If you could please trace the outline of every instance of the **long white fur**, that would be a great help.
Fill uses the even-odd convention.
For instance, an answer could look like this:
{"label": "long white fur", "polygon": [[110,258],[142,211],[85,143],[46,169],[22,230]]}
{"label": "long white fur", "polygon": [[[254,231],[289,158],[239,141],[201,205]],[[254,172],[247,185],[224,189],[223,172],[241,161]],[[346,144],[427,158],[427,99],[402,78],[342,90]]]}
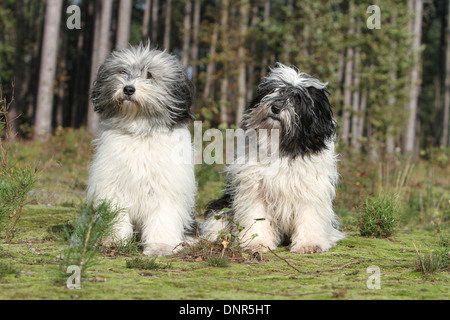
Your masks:
{"label": "long white fur", "polygon": [[[151,50],[147,47],[140,46],[114,52],[101,67],[93,90],[93,101],[103,117],[95,141],[95,154],[90,168],[87,192],[88,201],[108,200],[122,210],[109,242],[129,241],[135,229],[141,232],[141,240],[144,246],[144,254],[150,256],[162,256],[172,254],[174,249],[185,240],[185,231],[190,229],[195,223],[194,211],[196,186],[193,161],[185,161],[191,157],[185,154],[179,157],[174,150],[192,150],[191,137],[186,123],[180,123],[173,129],[174,122],[168,106],[177,104],[170,90],[175,90],[184,79],[182,67],[167,53]],[[127,85],[133,85],[137,92],[130,98],[124,97],[123,88]],[[146,80],[146,74],[150,69],[155,79]],[[180,143],[188,145],[180,147]]]}
{"label": "long white fur", "polygon": [[[266,251],[269,247],[272,251],[283,241],[282,234],[286,235],[292,240],[291,251],[298,252],[315,252],[319,247],[322,252],[335,245],[338,240],[342,238],[342,234],[333,227],[337,222],[332,205],[338,176],[336,168],[336,158],[333,153],[334,144],[330,142],[330,149],[320,154],[309,157],[298,157],[293,160],[286,158],[279,158],[278,171],[276,175],[266,175],[263,166],[248,163],[240,166],[232,165],[230,169],[231,177],[231,185],[236,186],[233,191],[234,197],[233,209],[235,213],[234,220],[247,227],[241,234],[241,242],[249,248]],[[256,234],[255,239],[251,238]]]}
{"label": "long white fur", "polygon": [[[293,159],[289,157],[280,157],[277,164],[273,164],[274,159],[262,159],[257,163],[249,161],[243,164],[238,161],[228,167],[228,176],[229,192],[233,197],[232,205],[233,221],[240,224],[244,229],[239,235],[243,247],[256,251],[262,252],[274,249],[284,241],[283,236],[287,236],[291,241],[291,252],[300,253],[309,253],[326,251],[336,244],[345,235],[337,229],[338,219],[333,210],[333,200],[335,196],[335,188],[338,180],[337,157],[334,152],[334,141],[330,140],[326,142],[328,148],[319,153],[306,156],[299,156]],[[313,86],[320,90],[326,88],[326,83],[322,83],[308,75],[281,64],[277,65],[263,81],[279,81],[301,88]],[[203,233],[212,240],[216,238],[219,231],[230,226],[223,220],[208,218],[202,226]],[[267,174],[269,165],[277,169],[276,174]]]}
{"label": "long white fur", "polygon": [[[195,203],[195,181],[193,165],[173,158],[173,150],[179,147],[179,139],[171,136],[175,133],[170,130],[163,130],[147,136],[135,137],[110,128],[104,123],[94,143],[96,147],[96,152],[90,169],[87,193],[88,199],[106,199],[123,209],[117,224],[116,222],[112,241],[127,241],[133,236],[133,226],[137,226],[142,235],[141,240],[144,246],[144,255],[157,256],[171,254],[173,249],[180,243],[184,241],[184,229],[194,224],[192,213]],[[190,133],[188,129],[177,129],[177,135],[184,134],[190,142]]]}

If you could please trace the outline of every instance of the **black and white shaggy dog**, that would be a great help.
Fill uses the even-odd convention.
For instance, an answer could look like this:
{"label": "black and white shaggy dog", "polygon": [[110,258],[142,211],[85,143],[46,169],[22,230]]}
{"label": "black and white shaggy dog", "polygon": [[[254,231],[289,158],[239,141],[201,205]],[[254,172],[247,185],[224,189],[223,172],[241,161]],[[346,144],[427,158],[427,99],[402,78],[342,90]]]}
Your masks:
{"label": "black and white shaggy dog", "polygon": [[[262,252],[272,250],[285,241],[289,241],[291,253],[311,253],[327,251],[345,236],[338,229],[338,220],[333,210],[333,202],[338,175],[334,150],[334,142],[336,134],[336,124],[327,95],[326,84],[295,68],[278,63],[262,81],[255,98],[246,108],[242,124],[244,130],[279,130],[278,158],[269,162],[262,158],[257,161],[236,162],[228,167],[228,185],[222,198],[212,202],[207,209],[205,222],[201,226],[202,234],[212,239],[216,238],[219,231],[238,224],[244,228],[239,234],[242,246],[250,250]],[[272,174],[267,174],[267,168],[270,164],[278,170]],[[223,214],[223,208],[231,209],[227,214],[231,219],[220,218]],[[258,139],[258,143],[267,142],[263,139]]]}
{"label": "black and white shaggy dog", "polygon": [[141,232],[141,240],[144,246],[144,254],[150,256],[162,256],[172,254],[175,247],[185,240],[185,232],[190,230],[195,224],[194,209],[196,187],[193,162],[178,158],[175,149],[182,148],[192,150],[190,135],[187,125],[193,119],[190,109],[194,99],[194,87],[177,58],[165,52],[151,49],[147,46],[141,46],[121,49],[112,53],[100,67],[92,91],[92,99],[95,110],[100,113],[101,118],[100,129],[94,142],[95,154],[90,168],[87,192],[88,201],[107,200],[123,209],[114,228],[112,236],[108,241],[128,241],[136,229]]}

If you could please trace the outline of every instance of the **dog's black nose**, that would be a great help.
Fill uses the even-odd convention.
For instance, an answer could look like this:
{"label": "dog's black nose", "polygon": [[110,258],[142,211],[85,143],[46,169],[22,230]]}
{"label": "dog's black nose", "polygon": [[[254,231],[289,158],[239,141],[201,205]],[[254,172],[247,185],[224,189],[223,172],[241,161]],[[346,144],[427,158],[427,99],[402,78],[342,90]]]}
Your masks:
{"label": "dog's black nose", "polygon": [[130,96],[134,94],[136,90],[134,86],[125,86],[123,90],[125,94],[126,95]]}
{"label": "dog's black nose", "polygon": [[272,105],[271,108],[272,113],[275,114],[279,114],[281,110],[281,107],[276,105]]}

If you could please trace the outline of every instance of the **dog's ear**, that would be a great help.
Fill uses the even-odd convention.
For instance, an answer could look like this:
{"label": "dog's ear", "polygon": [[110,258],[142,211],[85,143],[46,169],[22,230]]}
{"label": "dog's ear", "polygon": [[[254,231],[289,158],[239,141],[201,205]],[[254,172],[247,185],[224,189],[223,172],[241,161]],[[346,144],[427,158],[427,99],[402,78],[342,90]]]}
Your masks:
{"label": "dog's ear", "polygon": [[327,148],[327,142],[334,137],[336,130],[336,123],[333,117],[332,109],[328,99],[326,90],[312,87],[307,87],[307,93],[300,90],[294,99],[294,104],[295,112],[298,117],[297,121],[300,122],[296,126],[292,134],[285,137],[282,144],[284,152],[294,157],[298,155],[303,155],[315,154]]}
{"label": "dog's ear", "polygon": [[191,109],[195,101],[195,88],[193,83],[185,74],[184,79],[180,79],[180,81],[175,84],[176,87],[172,90],[174,97],[174,101],[178,102],[171,108],[171,113],[172,117],[176,122],[180,122],[194,120],[194,116],[192,113]]}
{"label": "dog's ear", "polygon": [[318,89],[310,86],[307,90],[308,90],[310,96],[313,101],[314,105],[312,110],[314,114],[312,118],[313,120],[311,124],[311,131],[316,135],[322,139],[326,140],[331,138],[335,135],[336,131],[336,122],[333,117],[332,107],[329,101],[328,96],[328,92],[324,89]]}
{"label": "dog's ear", "polygon": [[101,94],[97,80],[95,80],[91,91],[91,100],[93,104],[93,108],[95,112],[101,113],[104,111],[102,107],[101,109],[101,104],[99,103],[100,95]]}

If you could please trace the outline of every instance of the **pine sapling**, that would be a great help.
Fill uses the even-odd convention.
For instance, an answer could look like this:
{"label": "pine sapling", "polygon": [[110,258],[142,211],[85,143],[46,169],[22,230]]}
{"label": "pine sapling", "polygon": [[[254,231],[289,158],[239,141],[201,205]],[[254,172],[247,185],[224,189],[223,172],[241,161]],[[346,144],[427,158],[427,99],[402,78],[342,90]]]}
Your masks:
{"label": "pine sapling", "polygon": [[79,266],[81,273],[91,266],[93,258],[101,245],[102,240],[108,238],[111,234],[114,225],[121,210],[113,207],[110,203],[105,201],[95,204],[90,203],[82,206],[80,210],[80,216],[75,224],[72,233],[67,235],[67,247],[64,254],[64,260],[63,265],[66,267],[73,265]]}

